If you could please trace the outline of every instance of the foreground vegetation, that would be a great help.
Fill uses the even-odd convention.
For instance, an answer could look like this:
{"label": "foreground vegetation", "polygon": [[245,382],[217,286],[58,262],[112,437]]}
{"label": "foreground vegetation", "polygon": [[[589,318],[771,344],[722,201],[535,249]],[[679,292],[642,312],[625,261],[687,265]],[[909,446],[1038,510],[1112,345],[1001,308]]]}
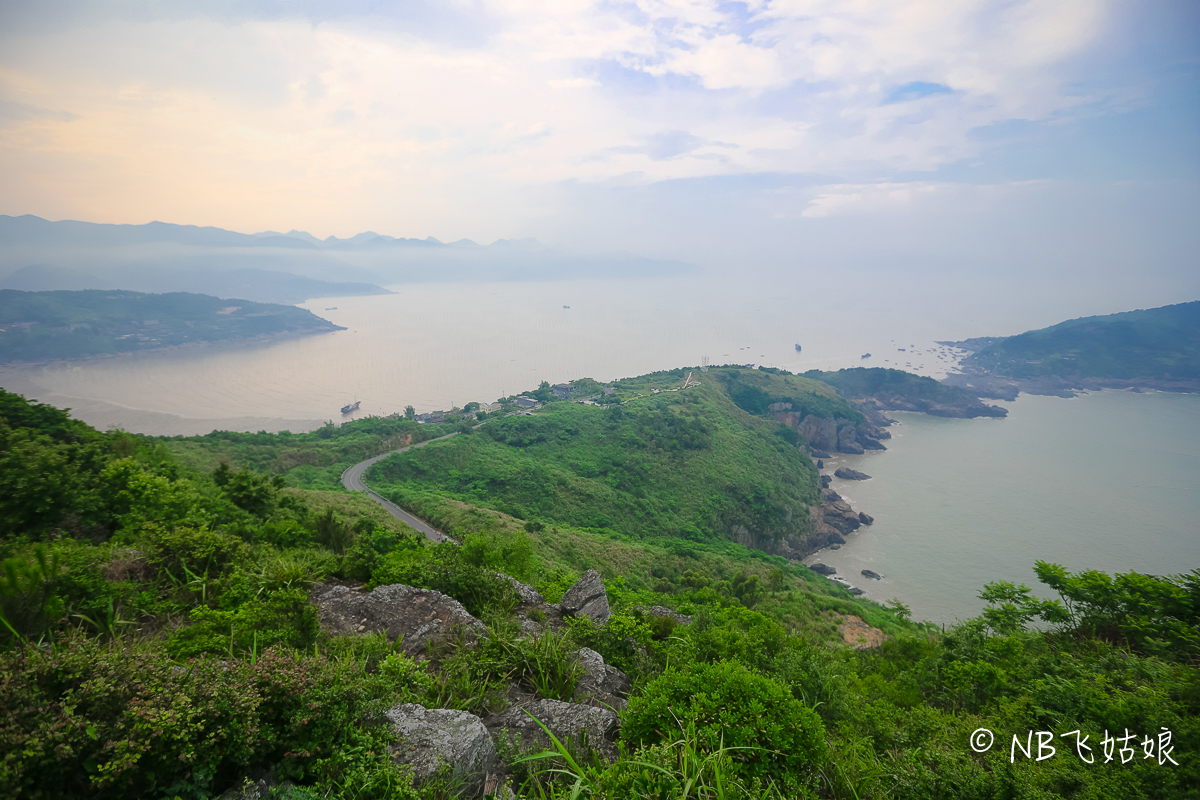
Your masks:
{"label": "foreground vegetation", "polygon": [[[397,443],[452,431],[398,420],[372,420],[302,436],[228,435],[169,441],[93,430],[55,409],[0,391],[0,613],[0,796],[31,798],[209,798],[267,766],[288,783],[272,793],[281,798],[445,798],[455,791],[444,779],[414,789],[408,773],[386,757],[393,740],[381,712],[400,701],[486,713],[503,707],[511,680],[550,698],[569,698],[578,676],[569,653],[590,646],[634,680],[613,764],[574,741],[536,757],[502,751],[521,797],[689,798],[1192,797],[1200,796],[1200,635],[1200,571],[1176,578],[1067,572],[1039,561],[1036,577],[1061,598],[1051,603],[1003,582],[982,589],[989,610],[944,632],[913,623],[902,606],[862,602],[803,568],[730,542],[713,526],[687,536],[677,520],[704,520],[705,507],[661,474],[671,467],[698,482],[752,467],[721,468],[704,448],[688,448],[695,422],[708,428],[708,447],[760,454],[763,482],[804,490],[781,475],[790,458],[768,420],[727,399],[751,385],[773,398],[772,384],[716,384],[694,404],[645,392],[616,415],[615,437],[641,430],[648,444],[625,458],[661,468],[642,471],[648,521],[627,525],[619,498],[638,494],[614,472],[589,478],[583,457],[605,440],[607,409],[551,405],[545,417],[499,419],[400,459],[420,489],[401,499],[464,544],[432,546],[365,499],[333,488],[329,475]],[[492,631],[478,646],[444,641],[428,661],[414,662],[381,636],[332,637],[320,631],[308,590],[327,579],[376,585],[401,582],[454,595]],[[581,619],[537,638],[521,638],[511,615],[518,598],[497,569],[530,582],[554,602],[589,567],[603,573],[615,616],[602,628]],[[508,474],[559,461],[570,502],[549,502],[523,517]],[[838,619],[858,615],[891,637],[876,649],[848,648],[838,634]],[[657,603],[694,616],[686,627],[636,610]],[[976,753],[981,728],[994,732],[994,747]],[[579,431],[564,441],[545,420]],[[546,439],[512,444],[522,430]],[[665,503],[670,491],[681,491],[675,510]],[[812,403],[838,401],[818,390]]]}

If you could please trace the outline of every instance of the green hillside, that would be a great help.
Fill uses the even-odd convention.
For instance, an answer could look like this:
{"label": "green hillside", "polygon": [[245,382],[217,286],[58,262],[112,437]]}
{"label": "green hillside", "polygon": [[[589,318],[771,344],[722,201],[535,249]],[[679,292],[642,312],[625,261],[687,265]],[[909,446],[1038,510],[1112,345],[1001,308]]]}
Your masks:
{"label": "green hillside", "polygon": [[1200,381],[1200,300],[1152,309],[1081,318],[995,341],[966,359],[963,366],[982,369],[999,376],[1023,379],[1047,378],[1150,379],[1166,381]]}
{"label": "green hillside", "polygon": [[0,362],[82,358],[88,356],[123,353],[193,343],[237,340],[269,335],[320,333],[342,329],[302,308],[241,300],[228,300],[206,295],[183,293],[155,294],[110,290],[26,292],[0,289]]}
{"label": "green hillside", "polygon": [[705,373],[693,372],[701,385],[680,389],[686,369],[614,383],[622,403],[605,407],[558,401],[530,416],[514,416],[490,422],[475,432],[391,457],[377,464],[368,476],[372,487],[406,507],[422,494],[435,493],[521,517],[594,529],[613,529],[637,538],[664,537],[702,541],[730,538],[737,527],[743,527],[765,548],[789,538],[801,549],[813,530],[807,508],[819,502],[819,479],[811,461],[797,446],[803,440],[795,429],[776,422],[768,411],[769,404],[785,400],[819,417],[862,418],[824,385],[798,376],[721,367]]}

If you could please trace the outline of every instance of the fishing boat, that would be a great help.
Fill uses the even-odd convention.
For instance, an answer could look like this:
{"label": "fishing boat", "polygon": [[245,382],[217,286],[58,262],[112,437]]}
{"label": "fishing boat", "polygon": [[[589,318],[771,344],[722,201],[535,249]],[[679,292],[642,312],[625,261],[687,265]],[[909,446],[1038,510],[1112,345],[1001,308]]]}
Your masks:
{"label": "fishing boat", "polygon": [[795,344],[795,351],[797,352],[801,352],[803,347],[799,344]]}
{"label": "fishing boat", "polygon": [[358,410],[360,406],[360,401],[356,401],[351,404],[347,404],[341,408],[341,412],[344,416]]}
{"label": "fishing boat", "polygon": [[870,358],[872,354],[870,353],[865,353],[859,358],[864,359]]}

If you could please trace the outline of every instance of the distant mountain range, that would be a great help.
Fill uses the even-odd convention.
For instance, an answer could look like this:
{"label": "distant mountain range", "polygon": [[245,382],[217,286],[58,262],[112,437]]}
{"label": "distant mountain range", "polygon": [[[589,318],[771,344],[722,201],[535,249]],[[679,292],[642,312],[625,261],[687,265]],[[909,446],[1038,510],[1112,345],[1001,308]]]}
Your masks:
{"label": "distant mountain range", "polygon": [[648,259],[626,254],[580,255],[555,251],[534,239],[500,240],[484,246],[466,239],[447,244],[434,239],[399,238],[368,231],[346,239],[330,236],[323,240],[302,231],[245,234],[217,228],[154,222],[143,225],[120,225],[70,221],[50,221],[30,215],[16,217],[0,215],[0,287],[30,291],[100,289],[122,289],[146,292],[180,291],[292,304],[311,298],[388,293],[381,285],[420,282],[549,280],[585,277],[618,278],[654,277],[691,272],[696,267],[680,262]]}

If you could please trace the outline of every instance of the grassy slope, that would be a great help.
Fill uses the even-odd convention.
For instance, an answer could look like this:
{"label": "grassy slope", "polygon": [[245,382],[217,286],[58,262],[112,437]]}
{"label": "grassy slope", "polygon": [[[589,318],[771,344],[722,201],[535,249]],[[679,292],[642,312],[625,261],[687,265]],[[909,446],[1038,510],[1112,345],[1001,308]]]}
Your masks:
{"label": "grassy slope", "polygon": [[282,305],[223,299],[206,295],[185,293],[150,294],[113,290],[26,292],[0,289],[0,347],[0,361],[71,358],[118,353],[197,342],[244,339],[266,334],[329,332],[338,327],[304,309]]}
{"label": "grassy slope", "polygon": [[1021,378],[1034,378],[1051,376],[1120,379],[1144,378],[1178,380],[1200,380],[1200,301],[1152,309],[1081,318],[999,340],[975,354],[966,361],[1000,375]]}
{"label": "grassy slope", "polygon": [[804,373],[805,377],[824,382],[834,387],[845,396],[854,398],[871,396],[881,393],[894,394],[906,399],[923,400],[950,405],[970,405],[978,402],[977,397],[961,387],[949,386],[933,379],[894,369],[882,368],[863,368],[859,367],[831,372],[815,370]]}
{"label": "grassy slope", "polygon": [[[574,403],[556,402],[531,417],[512,417],[491,422],[479,431],[386,459],[368,475],[375,488],[410,506],[423,493],[437,493],[527,519],[541,519],[581,528],[612,529],[629,536],[682,538],[703,541],[726,538],[738,524],[764,537],[805,536],[810,532],[807,507],[818,500],[818,476],[810,461],[779,432],[780,426],[768,418],[751,415],[736,406],[725,387],[735,370],[712,370],[700,386],[676,392],[648,393],[656,376],[646,376],[639,398],[630,393],[623,405],[609,410]],[[757,373],[753,377],[767,395],[795,397],[847,417],[855,414],[828,387],[799,377]]]}

